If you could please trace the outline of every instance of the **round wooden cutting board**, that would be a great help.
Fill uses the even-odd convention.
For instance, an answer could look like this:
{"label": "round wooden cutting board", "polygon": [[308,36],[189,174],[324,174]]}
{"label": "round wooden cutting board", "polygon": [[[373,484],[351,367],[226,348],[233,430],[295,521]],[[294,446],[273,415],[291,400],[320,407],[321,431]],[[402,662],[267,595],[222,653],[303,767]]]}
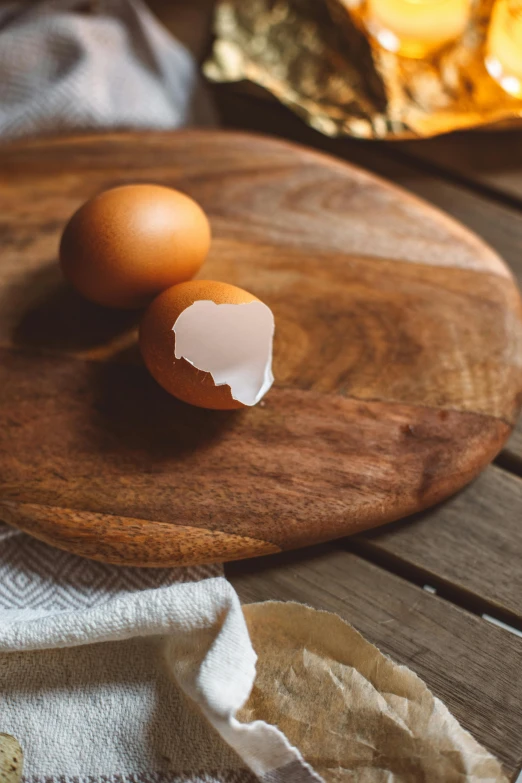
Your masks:
{"label": "round wooden cutting board", "polygon": [[[11,144],[0,147],[0,235],[0,518],[53,545],[95,559],[127,565],[154,566],[205,563],[264,554],[342,536],[416,512],[458,490],[492,459],[511,432],[522,397],[522,320],[520,298],[512,277],[498,257],[472,234],[430,206],[364,172],[320,154],[274,139],[217,131],[190,131],[71,138]],[[137,314],[105,310],[84,302],[63,284],[57,265],[57,245],[65,221],[84,200],[104,188],[131,182],[155,182],[179,188],[198,200],[211,218],[214,240],[201,277],[226,281],[250,290],[273,308],[276,320],[275,385],[258,407],[233,412],[206,411],[188,406],[167,395],[144,370],[136,345]]]}

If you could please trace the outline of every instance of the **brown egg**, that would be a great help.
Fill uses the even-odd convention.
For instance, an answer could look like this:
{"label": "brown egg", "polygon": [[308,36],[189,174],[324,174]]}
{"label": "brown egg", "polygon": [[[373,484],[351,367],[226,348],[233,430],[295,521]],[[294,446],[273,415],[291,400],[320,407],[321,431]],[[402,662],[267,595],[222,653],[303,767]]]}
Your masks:
{"label": "brown egg", "polygon": [[[140,347],[145,364],[158,383],[171,394],[184,401],[197,406],[222,410],[238,408],[252,404],[259,400],[244,403],[234,398],[233,392],[236,387],[222,381],[223,385],[218,385],[219,375],[198,368],[204,366],[190,355],[188,360],[183,355],[176,359],[177,348],[183,340],[193,339],[195,329],[199,348],[206,349],[212,358],[224,347],[218,343],[222,335],[226,332],[225,346],[230,343],[236,352],[234,359],[238,359],[237,349],[239,344],[239,359],[248,364],[252,351],[248,341],[248,332],[253,330],[254,350],[260,351],[261,370],[257,365],[257,380],[261,379],[265,367],[263,388],[258,384],[261,397],[272,384],[271,366],[273,325],[273,316],[269,308],[253,295],[235,286],[221,282],[196,280],[180,284],[165,291],[152,302],[144,313],[140,326]],[[182,312],[187,325],[187,307],[191,309],[192,334],[187,336],[187,326],[183,334],[179,331],[173,332],[174,324],[180,324]],[[225,314],[223,309],[217,309],[212,305],[242,305],[256,302],[257,307],[239,311],[226,307],[228,324],[224,324],[221,316]],[[197,311],[190,306],[197,304]]]}
{"label": "brown egg", "polygon": [[64,275],[79,292],[88,299],[102,305],[120,308],[136,308],[144,306],[161,291],[177,283],[188,280],[197,273],[207,255],[210,243],[210,227],[206,216],[198,204],[186,195],[173,189],[156,185],[139,184],[119,187],[105,191],[88,201],[71,217],[63,233],[60,248],[60,261]]}

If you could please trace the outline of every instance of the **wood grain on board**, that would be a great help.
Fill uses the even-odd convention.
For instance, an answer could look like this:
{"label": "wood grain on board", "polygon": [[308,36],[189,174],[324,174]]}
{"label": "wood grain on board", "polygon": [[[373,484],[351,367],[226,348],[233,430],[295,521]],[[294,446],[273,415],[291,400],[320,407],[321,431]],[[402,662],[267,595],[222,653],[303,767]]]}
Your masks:
{"label": "wood grain on board", "polygon": [[[495,198],[495,193],[484,193],[473,178],[481,173],[493,147],[498,159],[500,154],[497,148],[507,145],[508,150],[496,175],[513,170],[507,160],[517,160],[518,152],[512,148],[516,134],[465,133],[414,142],[398,142],[384,145],[347,138],[334,139],[323,136],[307,126],[289,110],[272,100],[261,99],[229,87],[214,85],[214,96],[224,125],[248,130],[257,129],[315,147],[333,154],[339,158],[363,167],[403,187],[449,213],[473,231],[499,253],[516,277],[519,287],[522,286],[522,214],[516,205]],[[445,151],[465,144],[467,138],[476,146],[474,168],[469,167],[470,180],[463,183],[452,178],[435,157],[427,169],[422,156],[429,160],[431,148],[440,148],[440,155],[444,156]],[[522,473],[522,420],[519,420],[514,433],[504,448],[505,463]],[[514,169],[513,182],[522,177],[522,161],[519,168]]]}
{"label": "wood grain on board", "polygon": [[522,762],[520,739],[522,728],[522,680],[515,675],[522,664],[522,647],[518,638],[392,574],[350,553],[339,551],[330,544],[302,552],[286,553],[243,563],[228,564],[226,573],[244,603],[268,600],[293,600],[339,614],[384,652],[417,672],[457,718],[475,737],[502,760],[510,774],[516,774]]}
{"label": "wood grain on board", "polygon": [[[190,131],[173,134],[136,134],[17,143],[0,148],[2,257],[0,263],[0,343],[3,347],[0,395],[0,515],[44,540],[88,557],[135,565],[208,562],[295,547],[365,529],[425,508],[459,489],[494,457],[510,433],[521,403],[522,322],[519,293],[501,259],[469,232],[433,208],[362,171],[311,151],[266,138],[215,131]],[[234,283],[252,291],[274,309],[277,326],[274,368],[277,382],[262,406],[234,413],[202,411],[179,403],[156,386],[136,356],[134,315],[110,312],[84,303],[61,284],[56,265],[56,249],[63,222],[82,201],[103,188],[132,181],[153,181],[183,189],[199,201],[210,217],[215,241],[201,275]]]}

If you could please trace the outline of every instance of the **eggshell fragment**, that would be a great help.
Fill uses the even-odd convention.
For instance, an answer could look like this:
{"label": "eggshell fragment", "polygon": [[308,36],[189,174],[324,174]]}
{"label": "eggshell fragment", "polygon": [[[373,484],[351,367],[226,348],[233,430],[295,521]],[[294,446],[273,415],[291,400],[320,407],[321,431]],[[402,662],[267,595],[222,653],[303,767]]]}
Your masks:
{"label": "eggshell fragment", "polygon": [[207,255],[210,244],[210,227],[206,216],[198,204],[186,195],[173,189],[156,185],[140,184],[119,187],[105,191],[84,204],[70,219],[63,233],[60,248],[60,260],[63,274],[80,293],[88,299],[102,305],[120,308],[138,308],[147,304],[161,291],[177,283],[188,280],[197,273]]}
{"label": "eggshell fragment", "polygon": [[235,286],[215,281],[192,281],[172,287],[158,296],[145,312],[140,327],[140,347],[145,362],[152,375],[166,390],[183,401],[205,408],[230,409],[253,405],[260,401],[273,383],[271,367],[274,320],[271,310],[253,295]]}

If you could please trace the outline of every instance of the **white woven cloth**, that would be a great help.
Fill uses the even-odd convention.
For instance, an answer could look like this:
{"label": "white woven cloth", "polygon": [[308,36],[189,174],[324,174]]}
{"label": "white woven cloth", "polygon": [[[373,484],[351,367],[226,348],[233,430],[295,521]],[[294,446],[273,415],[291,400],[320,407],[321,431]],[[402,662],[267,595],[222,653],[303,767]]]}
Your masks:
{"label": "white woven cloth", "polygon": [[167,32],[139,0],[48,0],[40,2],[0,5],[0,135],[3,139],[30,135],[100,128],[137,128],[168,129],[194,122],[207,122],[210,111],[197,86],[197,68],[189,52]]}
{"label": "white woven cloth", "polygon": [[255,658],[237,595],[217,566],[186,569],[128,569],[91,562],[52,548],[0,524],[0,731],[16,736],[25,750],[25,779],[34,783],[84,783],[180,781],[248,781],[253,775],[270,782],[318,780],[278,729],[265,723],[240,724],[233,716],[247,699],[255,679]]}

